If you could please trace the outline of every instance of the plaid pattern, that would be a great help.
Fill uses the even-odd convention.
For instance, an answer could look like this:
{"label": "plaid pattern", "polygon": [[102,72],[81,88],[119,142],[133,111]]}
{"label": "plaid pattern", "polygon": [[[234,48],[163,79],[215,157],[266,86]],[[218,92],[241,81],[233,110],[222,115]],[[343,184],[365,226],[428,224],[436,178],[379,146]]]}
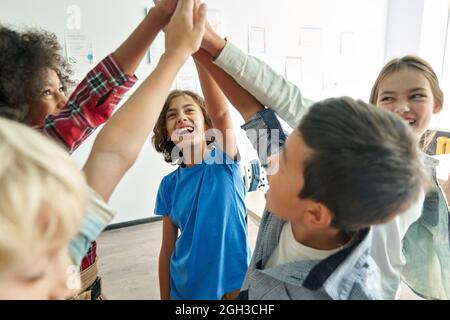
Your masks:
{"label": "plaid pattern", "polygon": [[112,54],[110,54],[88,73],[86,77],[80,82],[69,98],[67,103],[57,116],[49,115],[46,119],[45,124],[41,127],[35,128],[48,136],[62,143],[67,149],[71,153],[100,125],[104,123],[111,115],[113,111],[120,101],[124,94],[130,90],[137,80],[136,76],[129,76],[124,73]]}
{"label": "plaid pattern", "polygon": [[[44,126],[35,128],[44,134],[55,140],[60,142],[71,154],[84,141],[85,141],[94,130],[108,119],[122,98],[124,94],[130,90],[137,80],[136,76],[131,76],[126,75],[112,54],[110,54],[94,67],[78,85],[69,98],[66,104],[59,114],[55,116],[51,115],[47,117]],[[81,264],[81,271],[90,267],[96,260],[96,242],[92,241],[89,251],[84,257]]]}
{"label": "plaid pattern", "polygon": [[91,244],[91,245],[88,251],[83,258],[80,269],[80,271],[84,271],[85,270],[95,263],[97,255],[96,252],[97,246],[96,241],[92,241]]}

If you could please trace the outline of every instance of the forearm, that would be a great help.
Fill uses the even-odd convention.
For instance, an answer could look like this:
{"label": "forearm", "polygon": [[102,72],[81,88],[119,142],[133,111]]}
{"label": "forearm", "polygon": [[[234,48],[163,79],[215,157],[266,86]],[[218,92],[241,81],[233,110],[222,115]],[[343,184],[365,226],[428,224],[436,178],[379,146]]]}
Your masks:
{"label": "forearm", "polygon": [[159,278],[160,292],[160,296],[161,300],[170,300],[170,255],[168,252],[161,250],[159,258]]}
{"label": "forearm", "polygon": [[177,72],[184,62],[186,57],[166,52],[153,72],[121,108],[117,111],[100,132],[97,137],[90,155],[84,168],[89,185],[101,195],[104,199],[108,199],[114,188],[128,169],[133,164],[146,140],[155,124]]}
{"label": "forearm", "polygon": [[292,127],[296,127],[306,110],[314,102],[303,97],[299,88],[288,81],[281,75],[264,62],[256,58],[245,53],[228,41],[221,51],[214,63],[221,68],[227,73],[232,76],[235,81],[264,105],[272,109]]}
{"label": "forearm", "polygon": [[243,88],[228,74],[222,69],[212,63],[210,55],[205,50],[199,50],[194,56],[195,61],[203,66],[209,72],[233,106],[235,107],[247,123],[256,113],[263,109],[263,105],[257,100],[247,91]]}
{"label": "forearm", "polygon": [[206,107],[208,113],[210,117],[214,128],[220,131],[222,135],[222,137],[216,140],[220,147],[230,158],[235,159],[237,154],[237,150],[236,139],[234,135],[232,119],[228,109],[227,101],[222,91],[214,79],[205,67],[203,66],[195,59],[203,94],[204,94]]}
{"label": "forearm", "polygon": [[194,55],[193,55],[199,77],[200,83],[204,97],[207,111],[212,120],[214,126],[214,119],[223,117],[224,115],[228,115],[228,111],[227,102],[225,96],[217,84],[215,80],[208,71],[198,60],[198,52]]}
{"label": "forearm", "polygon": [[167,23],[169,19],[159,11],[152,8],[144,19],[127,39],[115,50],[114,55],[126,74],[130,75],[134,74],[142,59],[145,55],[148,49],[158,34]]}
{"label": "forearm", "polygon": [[202,49],[209,53],[213,59],[218,57],[225,46],[226,45],[226,41],[221,36],[214,32],[212,28],[207,28],[207,33],[206,31],[201,45]]}

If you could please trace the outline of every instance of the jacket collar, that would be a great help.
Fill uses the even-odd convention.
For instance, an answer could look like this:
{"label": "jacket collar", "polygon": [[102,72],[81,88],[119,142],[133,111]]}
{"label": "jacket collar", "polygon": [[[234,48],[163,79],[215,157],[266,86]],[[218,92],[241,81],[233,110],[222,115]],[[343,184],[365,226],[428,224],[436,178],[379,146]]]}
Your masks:
{"label": "jacket collar", "polygon": [[304,261],[288,263],[266,269],[261,270],[261,262],[257,266],[261,272],[279,280],[297,286],[301,286],[314,291],[323,288],[332,299],[346,299],[351,294],[351,290],[356,282],[365,277],[370,266],[373,267],[369,257],[369,253],[371,233],[369,228],[360,231],[354,235],[352,242],[349,246],[327,258],[321,261]]}

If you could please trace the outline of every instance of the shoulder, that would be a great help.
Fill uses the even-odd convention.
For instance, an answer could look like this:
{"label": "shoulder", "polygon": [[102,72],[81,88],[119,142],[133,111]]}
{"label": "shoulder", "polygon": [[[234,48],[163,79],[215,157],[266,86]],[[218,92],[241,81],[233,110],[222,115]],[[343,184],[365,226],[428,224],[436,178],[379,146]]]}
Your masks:
{"label": "shoulder", "polygon": [[166,175],[161,179],[160,186],[166,187],[172,185],[177,179],[179,168],[178,168]]}

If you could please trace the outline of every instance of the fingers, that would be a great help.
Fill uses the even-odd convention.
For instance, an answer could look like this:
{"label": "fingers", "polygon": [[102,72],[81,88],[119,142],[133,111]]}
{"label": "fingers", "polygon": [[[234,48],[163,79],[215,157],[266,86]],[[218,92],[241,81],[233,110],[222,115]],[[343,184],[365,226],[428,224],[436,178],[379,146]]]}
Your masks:
{"label": "fingers", "polygon": [[159,4],[160,2],[160,0],[153,0],[153,2],[155,5],[155,6]]}
{"label": "fingers", "polygon": [[206,21],[207,5],[204,3],[202,3],[199,7],[196,13],[196,19],[194,28],[197,29],[203,33],[205,33],[204,32]]}
{"label": "fingers", "polygon": [[176,7],[175,14],[179,14],[184,13],[188,14],[193,12],[194,2],[194,0],[179,0]]}

